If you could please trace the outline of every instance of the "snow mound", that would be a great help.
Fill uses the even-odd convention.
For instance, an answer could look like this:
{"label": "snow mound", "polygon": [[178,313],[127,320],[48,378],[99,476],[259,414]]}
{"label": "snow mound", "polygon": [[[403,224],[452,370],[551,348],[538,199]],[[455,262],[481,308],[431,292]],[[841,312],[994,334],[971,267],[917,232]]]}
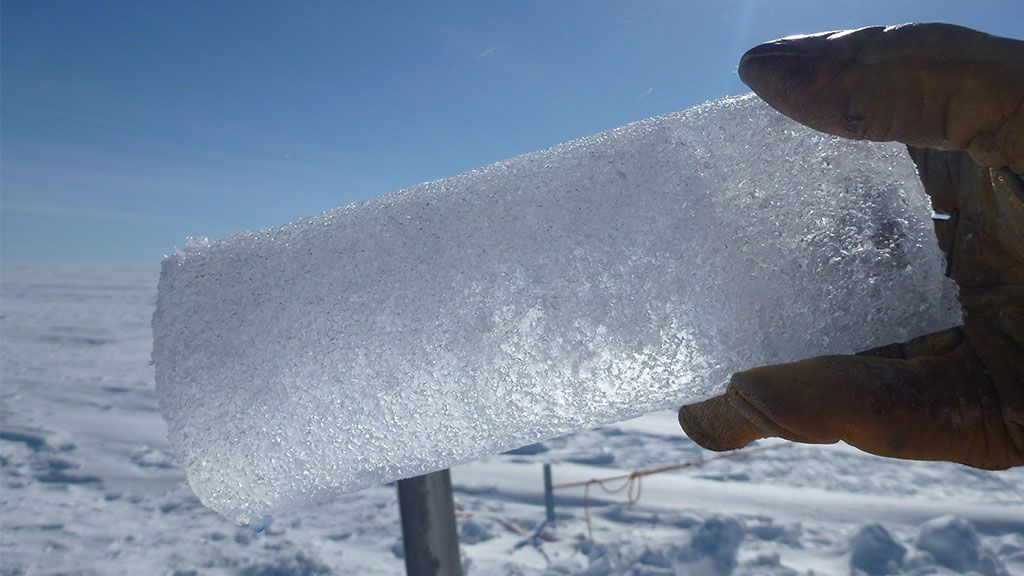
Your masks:
{"label": "snow mound", "polygon": [[709,396],[736,370],[826,353],[850,353],[957,324],[960,314],[931,228],[929,203],[902,146],[843,141],[800,127],[749,95],[654,118],[289,224],[218,240],[196,241],[164,260],[153,327],[156,384],[171,443],[203,503],[240,522],[348,492]]}
{"label": "snow mound", "polygon": [[889,531],[879,523],[873,523],[864,526],[856,533],[851,542],[851,568],[870,575],[892,574],[897,572],[907,552],[906,548],[897,542]]}
{"label": "snow mound", "polygon": [[727,575],[732,573],[737,563],[737,554],[740,544],[744,537],[744,529],[740,522],[734,518],[719,516],[714,516],[704,521],[694,529],[688,548],[683,549],[679,557],[686,565],[686,572],[692,574]]}
{"label": "snow mound", "polygon": [[1000,560],[989,550],[982,545],[977,532],[969,521],[955,516],[944,516],[930,521],[922,525],[916,545],[918,549],[929,553],[936,562],[959,573],[975,572],[987,576],[1007,576],[1008,572]]}

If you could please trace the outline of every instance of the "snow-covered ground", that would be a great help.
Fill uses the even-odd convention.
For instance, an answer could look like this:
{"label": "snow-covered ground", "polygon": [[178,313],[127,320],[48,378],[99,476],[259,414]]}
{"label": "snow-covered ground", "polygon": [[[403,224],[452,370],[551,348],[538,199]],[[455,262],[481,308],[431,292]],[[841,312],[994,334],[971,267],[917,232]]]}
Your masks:
{"label": "snow-covered ground", "polygon": [[[852,562],[866,572],[912,574],[1024,574],[1024,468],[994,473],[951,464],[906,462],[870,457],[845,446],[790,446],[644,478],[639,503],[628,505],[625,495],[592,490],[593,540],[587,540],[581,487],[557,490],[557,522],[538,531],[544,520],[541,464],[551,462],[556,484],[615,475],[637,469],[711,457],[679,433],[673,414],[662,413],[592,431],[584,432],[456,468],[453,472],[463,553],[468,574],[849,574]],[[2,270],[0,396],[0,533],[0,574],[241,574],[246,576],[308,574],[395,574],[403,571],[395,489],[387,485],[348,495],[328,505],[275,518],[263,534],[237,527],[204,508],[194,497],[168,452],[164,424],[158,413],[149,358],[157,266],[64,264],[60,265],[8,265]]]}

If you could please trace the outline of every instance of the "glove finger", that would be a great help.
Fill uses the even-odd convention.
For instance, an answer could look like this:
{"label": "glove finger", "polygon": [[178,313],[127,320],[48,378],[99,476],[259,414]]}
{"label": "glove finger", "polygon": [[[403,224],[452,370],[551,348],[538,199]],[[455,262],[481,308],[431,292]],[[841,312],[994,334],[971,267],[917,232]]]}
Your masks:
{"label": "glove finger", "polygon": [[769,104],[791,118],[818,130],[849,138],[901,142],[921,147],[967,150],[978,164],[991,167],[1009,166],[1020,174],[1024,165],[1024,42],[947,24],[929,23],[886,27],[876,27],[785,38],[757,46],[741,57],[739,77]]}
{"label": "glove finger", "polygon": [[689,438],[699,445],[709,450],[724,451],[740,448],[758,439],[769,437],[769,433],[759,427],[741,412],[733,407],[727,393],[701,402],[684,406],[679,411],[678,416],[681,427]]}
{"label": "glove finger", "polygon": [[[776,426],[772,421],[754,414],[750,417],[749,403],[743,400],[738,385],[732,385],[726,393],[701,402],[681,407],[678,415],[681,426],[688,436],[702,447],[717,451],[722,451],[740,448],[756,440],[773,436],[783,437],[807,443],[809,438],[797,438],[796,434]],[[904,343],[886,345],[861,352],[857,356],[898,359],[944,354],[955,350],[964,341],[962,328],[956,327],[913,339]],[[733,380],[756,379],[757,369],[736,375]],[[801,363],[771,367],[773,371],[785,371]],[[821,360],[809,360],[813,367]]]}
{"label": "glove finger", "polygon": [[857,356],[826,356],[789,364],[764,367],[735,374],[724,396],[680,409],[680,423],[697,443],[714,450],[735,449],[757,438],[773,436],[804,443],[833,443],[841,440],[877,455],[920,460],[947,460],[984,468],[1003,468],[1024,463],[1024,457],[1010,439],[1000,413],[998,395],[970,348],[965,344],[945,355],[903,359]]}

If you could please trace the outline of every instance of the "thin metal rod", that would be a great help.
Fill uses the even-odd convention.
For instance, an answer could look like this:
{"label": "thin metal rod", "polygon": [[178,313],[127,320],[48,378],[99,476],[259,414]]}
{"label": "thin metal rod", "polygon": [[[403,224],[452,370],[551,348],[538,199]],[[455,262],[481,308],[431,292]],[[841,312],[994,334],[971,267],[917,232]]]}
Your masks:
{"label": "thin metal rod", "polygon": [[461,576],[462,572],[458,544],[450,471],[446,469],[440,471],[397,481],[407,576]]}
{"label": "thin metal rod", "polygon": [[552,477],[552,472],[550,463],[545,463],[543,466],[544,480],[544,491],[545,497],[546,517],[548,522],[554,522],[555,518],[554,505],[555,507]]}

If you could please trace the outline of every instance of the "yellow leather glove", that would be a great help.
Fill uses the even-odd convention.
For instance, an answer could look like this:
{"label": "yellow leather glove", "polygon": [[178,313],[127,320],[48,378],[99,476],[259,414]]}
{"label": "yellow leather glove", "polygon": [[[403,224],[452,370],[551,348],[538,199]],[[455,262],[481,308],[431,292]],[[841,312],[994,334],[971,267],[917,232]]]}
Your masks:
{"label": "yellow leather glove", "polygon": [[948,274],[958,282],[964,326],[851,356],[827,356],[735,373],[724,395],[681,408],[679,418],[684,431],[697,443],[712,450],[733,450],[760,438],[775,436],[798,442],[833,443],[841,440],[873,454],[908,459],[953,461],[980,468],[1001,469],[1024,464],[1024,124],[1024,43],[946,24],[911,24],[786,38],[755,47],[742,56],[739,77],[775,109],[814,129],[849,138],[906,143],[936,212],[952,215],[949,221],[935,221],[936,232],[948,264]]}

